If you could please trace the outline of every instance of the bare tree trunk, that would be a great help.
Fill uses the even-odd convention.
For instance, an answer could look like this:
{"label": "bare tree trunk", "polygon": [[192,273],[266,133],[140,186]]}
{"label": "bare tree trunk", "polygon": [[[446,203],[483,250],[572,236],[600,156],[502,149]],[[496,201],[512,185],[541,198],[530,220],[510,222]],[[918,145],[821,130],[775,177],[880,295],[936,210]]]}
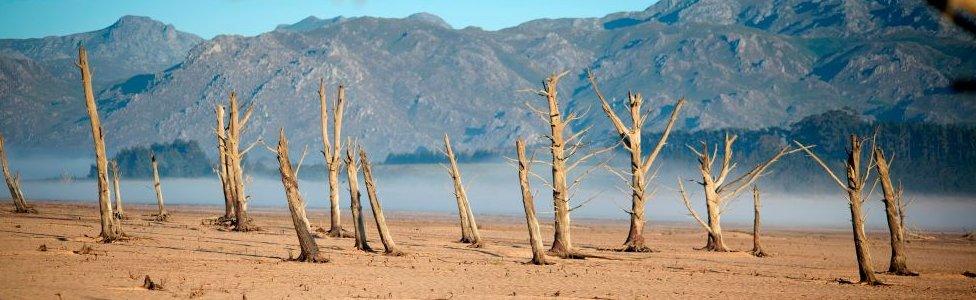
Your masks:
{"label": "bare tree trunk", "polygon": [[87,112],[90,120],[96,161],[97,180],[101,225],[101,231],[100,236],[102,241],[108,243],[122,238],[124,234],[119,221],[115,219],[109,197],[108,170],[108,165],[103,132],[101,126],[91,84],[92,80],[87,57],[87,53],[84,46],[79,46],[79,60],[77,64],[80,70],[86,103]]}
{"label": "bare tree trunk", "polygon": [[757,185],[753,185],[754,214],[753,235],[753,242],[754,246],[752,250],[751,249],[751,254],[757,257],[766,257],[771,256],[765,252],[760,242],[760,237],[761,233],[760,229],[761,225],[760,214],[761,205],[760,200],[760,191]]}
{"label": "bare tree trunk", "polygon": [[352,149],[346,149],[346,157],[345,159],[347,178],[350,194],[351,211],[354,224],[355,245],[356,249],[368,252],[373,252],[373,249],[369,246],[365,229],[365,222],[363,218],[360,200],[360,194],[358,186],[358,167],[352,157]]}
{"label": "bare tree trunk", "polygon": [[851,146],[848,152],[847,168],[848,186],[848,197],[850,201],[850,205],[852,224],[854,235],[855,250],[859,266],[859,272],[860,282],[873,285],[882,283],[876,277],[873,268],[871,256],[868,247],[868,240],[864,228],[863,214],[861,207],[863,202],[861,195],[864,185],[866,177],[862,179],[860,162],[861,158],[862,142],[857,136],[851,134],[850,141]]}
{"label": "bare tree trunk", "polygon": [[24,196],[19,184],[19,176],[11,175],[9,168],[9,164],[5,150],[4,143],[4,138],[2,134],[0,134],[0,166],[12,199],[14,204],[16,213],[37,213],[37,210],[27,204]]}
{"label": "bare tree trunk", "polygon": [[804,149],[793,149],[789,146],[784,147],[772,157],[737,178],[727,181],[729,175],[735,164],[732,160],[733,153],[732,148],[737,136],[733,135],[726,135],[724,145],[722,164],[718,174],[714,174],[712,168],[718,152],[717,148],[711,151],[706,143],[702,142],[702,148],[701,152],[689,147],[698,156],[699,170],[703,180],[698,183],[704,187],[708,222],[703,221],[693,209],[681,183],[679,178],[679,186],[682,198],[690,213],[696,220],[708,233],[706,245],[701,250],[724,252],[732,251],[725,244],[723,238],[720,218],[727,201],[737,196],[749,186],[753,184],[763,175],[769,167],[785,155],[790,154]]}
{"label": "bare tree trunk", "polygon": [[519,163],[518,168],[518,173],[522,195],[523,203],[529,235],[529,239],[532,250],[533,257],[529,263],[537,265],[544,265],[551,264],[546,258],[545,250],[543,248],[543,244],[539,224],[536,215],[532,193],[529,183],[528,174],[530,170],[531,163],[525,154],[525,146],[522,139],[518,138],[516,142],[517,155]]}
{"label": "bare tree trunk", "polygon": [[121,173],[118,166],[117,161],[111,161],[110,165],[112,173],[112,177],[113,183],[116,206],[114,212],[115,217],[120,220],[128,219],[128,216],[125,215],[123,208],[123,203],[121,195],[120,186],[120,179]]}
{"label": "bare tree trunk", "polygon": [[468,202],[465,189],[461,180],[461,175],[457,164],[456,157],[453,151],[449,137],[446,133],[444,137],[445,149],[445,153],[449,160],[450,165],[448,170],[449,174],[452,178],[459,214],[462,236],[459,242],[466,243],[471,243],[473,247],[482,247],[482,242],[479,232]]}
{"label": "bare tree trunk", "polygon": [[320,101],[321,115],[321,128],[323,147],[323,152],[328,173],[329,194],[330,206],[330,227],[325,233],[331,237],[351,238],[355,236],[348,231],[342,228],[341,221],[341,215],[339,203],[339,180],[341,141],[342,120],[345,100],[344,86],[339,85],[336,100],[334,104],[332,124],[333,126],[333,140],[330,141],[328,130],[328,121],[329,121],[324,80],[320,78],[320,83],[318,93]]}
{"label": "bare tree trunk", "polygon": [[554,237],[552,246],[549,252],[554,255],[564,258],[578,258],[579,256],[572,245],[568,188],[567,179],[567,157],[565,153],[565,141],[564,134],[566,125],[559,106],[557,95],[557,86],[560,78],[567,73],[553,74],[544,81],[544,92],[548,105],[548,119],[550,126],[550,147],[552,160],[551,164],[552,170],[552,191],[554,207]]}
{"label": "bare tree trunk", "polygon": [[905,276],[918,276],[918,273],[910,270],[907,266],[907,256],[905,253],[905,240],[904,225],[902,221],[900,202],[898,195],[890,178],[890,166],[882,150],[876,147],[873,152],[876,165],[884,196],[883,201],[885,208],[890,238],[891,252],[891,256],[888,273]]}
{"label": "bare tree trunk", "polygon": [[234,192],[232,188],[232,183],[229,177],[226,141],[227,137],[225,121],[225,109],[223,105],[218,105],[214,107],[217,121],[215,131],[217,139],[219,164],[218,174],[221,180],[222,190],[225,202],[225,214],[216,221],[219,223],[227,223],[232,224],[235,222],[234,199]]}
{"label": "bare tree trunk", "polygon": [[322,254],[310,230],[310,225],[306,213],[304,200],[300,194],[297,179],[297,173],[292,170],[288,149],[288,143],[283,129],[281,129],[279,135],[279,141],[276,150],[281,178],[296,233],[298,237],[301,253],[296,260],[304,262],[310,262],[321,263],[328,262],[330,259]]}
{"label": "bare tree trunk", "polygon": [[154,153],[151,153],[151,164],[153,172],[153,185],[156,196],[158,207],[158,211],[155,216],[155,220],[162,222],[167,221],[169,216],[165,208],[164,202],[164,198],[162,192],[160,180],[158,172],[158,162]]}
{"label": "bare tree trunk", "polygon": [[875,275],[868,246],[868,240],[865,233],[863,215],[861,207],[862,201],[861,196],[865,183],[869,176],[874,163],[873,157],[863,176],[861,166],[862,140],[855,135],[849,135],[850,146],[847,151],[846,171],[847,179],[846,184],[833,172],[829,166],[806,146],[798,142],[794,141],[804,151],[830,176],[838,186],[847,193],[850,209],[855,251],[859,268],[859,279],[862,284],[878,285],[883,284]]}
{"label": "bare tree trunk", "polygon": [[405,254],[398,248],[393,239],[390,231],[388,227],[377,195],[375,183],[372,174],[371,165],[364,150],[360,148],[360,160],[368,196],[373,214],[384,250],[385,254],[393,256],[401,256]]}
{"label": "bare tree trunk", "polygon": [[624,243],[624,252],[647,252],[652,250],[645,245],[644,233],[646,200],[645,195],[647,183],[647,173],[666,143],[670,133],[685,102],[684,98],[680,99],[676,104],[666,127],[653,151],[645,158],[642,152],[642,131],[645,119],[641,108],[643,101],[641,94],[637,93],[628,93],[628,101],[629,113],[632,124],[630,128],[626,127],[621,119],[614,111],[599,89],[595,77],[587,71],[591,86],[599,99],[603,110],[610,120],[619,135],[624,146],[630,153],[631,162],[630,166],[632,207],[630,213],[630,226],[627,238]]}
{"label": "bare tree trunk", "polygon": [[242,164],[244,155],[250,148],[241,151],[240,146],[240,140],[244,129],[253,110],[253,105],[248,107],[242,119],[236,93],[232,92],[229,97],[230,107],[230,120],[227,132],[227,138],[225,142],[226,152],[226,159],[228,162],[228,174],[234,201],[235,223],[234,231],[252,231],[260,229],[254,224],[247,211],[247,197],[244,190],[244,178]]}

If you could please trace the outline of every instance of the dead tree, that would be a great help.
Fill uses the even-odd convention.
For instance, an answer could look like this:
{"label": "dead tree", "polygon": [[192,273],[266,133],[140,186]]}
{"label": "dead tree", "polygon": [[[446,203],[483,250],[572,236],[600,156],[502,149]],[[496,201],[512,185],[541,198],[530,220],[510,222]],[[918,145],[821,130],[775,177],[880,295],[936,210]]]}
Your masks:
{"label": "dead tree", "polygon": [[863,284],[876,285],[884,284],[876,276],[874,272],[870,252],[868,248],[868,241],[864,229],[864,219],[861,206],[864,202],[862,195],[865,184],[870,176],[870,171],[874,166],[873,156],[867,168],[861,169],[861,156],[863,140],[855,135],[850,135],[850,146],[847,151],[846,169],[847,173],[847,184],[843,183],[833,172],[827,164],[809,149],[798,142],[795,142],[833,179],[838,186],[847,193],[850,209],[855,251],[859,267],[859,282]]}
{"label": "dead tree", "polygon": [[344,86],[340,85],[338,88],[337,96],[333,106],[332,119],[332,127],[333,133],[331,142],[328,130],[329,117],[324,80],[320,79],[320,83],[318,92],[321,110],[321,127],[323,146],[323,152],[328,173],[329,194],[330,206],[330,227],[325,233],[331,237],[337,237],[350,238],[355,236],[348,231],[343,229],[340,221],[339,192],[339,173],[341,162],[341,136],[342,122],[345,99],[345,93]]}
{"label": "dead tree", "polygon": [[456,157],[453,151],[449,137],[446,133],[444,137],[445,148],[444,153],[447,157],[450,164],[447,170],[452,179],[454,187],[454,192],[458,208],[462,236],[459,242],[466,243],[470,243],[472,247],[481,247],[483,244],[474,216],[469,204],[465,189],[461,180],[461,174],[458,167]]}
{"label": "dead tree", "polygon": [[110,161],[110,168],[112,172],[113,190],[114,188],[115,205],[114,216],[118,219],[123,220],[128,219],[124,212],[123,207],[123,203],[121,195],[120,186],[120,181],[121,173],[119,169],[117,161]]}
{"label": "dead tree", "polygon": [[544,265],[551,264],[546,258],[545,249],[544,251],[540,227],[536,215],[533,197],[528,177],[531,167],[531,160],[526,157],[524,143],[520,136],[516,142],[516,146],[518,161],[518,173],[526,219],[529,235],[529,239],[532,251],[532,258],[529,263],[537,265]]}
{"label": "dead tree", "polygon": [[754,214],[753,233],[753,242],[754,246],[750,253],[757,257],[766,257],[770,256],[769,253],[765,252],[760,242],[760,229],[761,225],[760,214],[761,205],[760,200],[760,191],[757,185],[753,185]]}
{"label": "dead tree", "polygon": [[234,189],[232,188],[233,182],[229,174],[229,160],[227,157],[228,152],[226,144],[227,136],[227,129],[225,125],[225,107],[222,105],[216,105],[215,108],[216,121],[215,134],[217,141],[219,164],[217,171],[222,187],[225,203],[225,214],[217,219],[217,223],[226,224],[234,224],[236,221],[234,206],[235,208]]}
{"label": "dead tree", "polygon": [[689,146],[689,149],[697,155],[699,164],[699,170],[703,180],[696,182],[704,187],[707,213],[707,223],[699,217],[689,201],[681,179],[679,179],[679,191],[683,201],[691,216],[708,232],[707,244],[699,250],[723,252],[732,251],[724,243],[720,219],[729,201],[737,196],[762,176],[770,166],[785,155],[798,151],[785,146],[769,159],[733,180],[727,182],[728,176],[735,167],[735,163],[732,162],[732,147],[737,137],[736,135],[726,135],[725,140],[722,165],[718,173],[712,171],[717,149],[710,151],[707,143],[703,142],[701,152]]}
{"label": "dead tree", "polygon": [[[283,129],[279,131],[279,141],[275,151],[279,164],[279,169],[288,205],[299,242],[301,252],[296,260],[304,262],[323,263],[330,261],[328,257],[321,253],[312,233],[310,227],[305,208],[306,204],[299,190],[297,178],[298,174],[298,170],[292,170],[291,162],[289,157],[288,142]],[[301,163],[297,166],[300,168]]]}
{"label": "dead tree", "polygon": [[588,129],[584,129],[566,136],[570,124],[580,119],[580,115],[574,112],[563,113],[560,108],[557,92],[558,81],[569,72],[564,72],[557,74],[551,74],[543,83],[543,89],[534,92],[545,99],[547,104],[547,109],[543,110],[527,104],[528,108],[541,117],[550,128],[550,132],[546,137],[550,143],[552,177],[550,182],[545,182],[552,190],[554,208],[554,238],[549,253],[562,258],[584,258],[573,246],[570,229],[570,212],[583,204],[570,209],[570,191],[577,187],[589,171],[587,171],[570,181],[568,177],[569,173],[595,155],[611,150],[613,148],[608,148],[588,153],[580,157],[575,158],[583,147],[581,137]]}
{"label": "dead tree", "polygon": [[647,252],[652,250],[645,245],[644,230],[645,220],[646,188],[650,179],[647,174],[660,152],[663,148],[676,121],[681,109],[685,103],[685,99],[679,99],[675,105],[668,122],[654,149],[645,157],[642,151],[642,131],[647,114],[642,111],[643,97],[638,93],[628,93],[628,105],[631,122],[631,127],[627,127],[614,111],[599,89],[595,78],[592,73],[587,72],[591,86],[601,103],[602,109],[610,120],[620,137],[623,146],[630,154],[631,163],[629,172],[632,208],[628,212],[630,216],[630,224],[628,236],[624,243],[624,252]]}
{"label": "dead tree", "polygon": [[881,183],[883,194],[883,201],[885,208],[890,238],[891,256],[888,273],[897,275],[908,276],[918,276],[918,274],[907,267],[907,256],[905,252],[905,236],[902,212],[903,207],[901,204],[900,193],[896,191],[890,177],[890,164],[883,152],[879,147],[874,147],[873,154],[879,179]]}
{"label": "dead tree", "polygon": [[231,92],[229,96],[229,124],[226,129],[225,136],[221,137],[218,129],[218,136],[223,142],[225,147],[224,151],[227,170],[227,182],[229,186],[229,191],[233,194],[235,219],[234,225],[234,231],[251,231],[259,229],[248,215],[247,208],[247,197],[245,193],[245,188],[242,164],[244,157],[260,140],[241,150],[240,145],[241,138],[253,112],[254,107],[253,103],[246,108],[242,117],[236,93]]}
{"label": "dead tree", "polygon": [[160,178],[158,172],[158,162],[154,153],[150,154],[151,161],[151,165],[153,172],[153,185],[157,201],[158,209],[154,219],[161,222],[168,221],[169,215],[165,208],[163,195],[161,187]]}
{"label": "dead tree", "polygon": [[381,241],[384,247],[384,254],[392,256],[401,256],[405,254],[398,248],[393,239],[390,231],[387,225],[377,194],[375,183],[372,174],[371,165],[364,150],[360,147],[360,160],[367,192],[374,218]]}
{"label": "dead tree", "polygon": [[20,187],[20,183],[19,176],[12,175],[9,169],[9,164],[5,150],[4,143],[4,138],[2,134],[0,134],[0,166],[15,207],[15,212],[20,213],[37,213],[36,209],[28,205]]}
{"label": "dead tree", "polygon": [[91,84],[92,80],[88,62],[87,53],[84,46],[79,46],[79,62],[76,64],[80,71],[86,103],[86,107],[91,126],[96,163],[98,196],[99,202],[101,226],[101,230],[100,237],[103,242],[108,243],[123,238],[124,234],[120,222],[114,217],[112,206],[109,199],[108,166],[106,150],[103,133]]}
{"label": "dead tree", "polygon": [[351,205],[350,209],[354,224],[355,248],[367,252],[373,252],[373,249],[369,246],[365,229],[365,222],[363,218],[360,200],[360,192],[358,186],[358,173],[359,169],[356,162],[353,158],[352,154],[352,150],[347,148],[345,159],[347,179],[349,188],[350,200]]}

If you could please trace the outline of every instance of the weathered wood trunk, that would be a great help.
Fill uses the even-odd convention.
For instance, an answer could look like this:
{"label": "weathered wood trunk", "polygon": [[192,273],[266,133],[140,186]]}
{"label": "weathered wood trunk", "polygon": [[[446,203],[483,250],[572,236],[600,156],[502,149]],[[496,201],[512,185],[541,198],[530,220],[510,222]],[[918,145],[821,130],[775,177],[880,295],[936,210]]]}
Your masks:
{"label": "weathered wood trunk", "polygon": [[347,148],[345,161],[348,185],[349,185],[350,201],[351,206],[350,209],[354,224],[355,248],[367,252],[373,252],[373,249],[368,245],[365,223],[362,213],[362,209],[360,201],[360,192],[358,186],[358,167],[352,156],[352,150]]}
{"label": "weathered wood trunk", "polygon": [[758,187],[754,185],[753,188],[754,212],[753,235],[753,242],[754,246],[752,250],[751,249],[751,254],[757,257],[766,257],[770,255],[765,252],[761,244],[760,239],[761,232],[760,228],[761,226],[760,211],[761,207],[760,198],[760,191]]}
{"label": "weathered wood trunk", "polygon": [[478,247],[482,246],[482,241],[472,211],[471,211],[466,192],[461,180],[461,175],[457,164],[456,157],[453,151],[449,137],[446,133],[444,137],[445,149],[445,153],[449,160],[450,165],[448,171],[453,181],[455,196],[458,208],[462,236],[459,242],[466,243],[471,243],[473,247]]}
{"label": "weathered wood trunk", "polygon": [[564,258],[573,258],[578,257],[572,243],[570,228],[571,228],[570,220],[569,197],[567,179],[567,157],[565,151],[566,142],[564,136],[566,124],[559,106],[557,91],[557,85],[562,75],[553,74],[544,81],[544,92],[548,105],[548,119],[550,126],[550,143],[552,178],[552,195],[554,206],[554,240],[549,252],[554,255]]}
{"label": "weathered wood trunk", "polygon": [[153,185],[156,196],[158,206],[158,210],[155,216],[155,221],[167,221],[169,216],[169,215],[165,208],[163,195],[159,176],[158,171],[158,162],[156,158],[155,154],[151,154],[151,165],[153,172]]}
{"label": "weathered wood trunk", "polygon": [[28,205],[20,187],[19,176],[12,175],[9,169],[9,164],[5,150],[4,139],[3,135],[0,133],[0,166],[15,207],[15,212],[20,213],[38,213],[35,209]]}
{"label": "weathered wood trunk", "polygon": [[114,216],[112,206],[109,199],[108,168],[107,156],[104,139],[97,108],[92,87],[92,80],[87,57],[87,53],[84,46],[79,46],[79,60],[77,64],[81,73],[82,82],[85,98],[87,111],[91,125],[96,164],[98,196],[99,202],[101,226],[101,230],[100,237],[102,241],[107,243],[120,239],[124,236],[121,224]]}
{"label": "weathered wood trunk", "polygon": [[279,140],[276,151],[279,164],[279,170],[288,205],[299,242],[301,252],[296,260],[304,262],[315,262],[322,263],[327,262],[330,260],[320,252],[317,244],[310,230],[310,225],[306,215],[305,204],[298,187],[297,175],[291,166],[288,149],[288,144],[283,128],[279,134]]}
{"label": "weathered wood trunk", "polygon": [[873,153],[884,196],[883,201],[885,209],[889,231],[891,252],[891,256],[889,266],[888,273],[905,276],[917,276],[918,274],[907,267],[907,256],[905,252],[905,237],[903,219],[901,215],[901,207],[899,194],[895,189],[890,177],[890,165],[883,152],[880,148],[875,148]]}
{"label": "weathered wood trunk", "polygon": [[546,258],[545,249],[544,251],[540,227],[537,218],[531,189],[529,182],[528,175],[530,171],[531,163],[525,153],[525,146],[522,139],[518,138],[516,142],[516,146],[518,161],[518,173],[522,196],[523,207],[524,207],[527,225],[529,233],[529,240],[532,251],[532,258],[529,263],[537,265],[543,265],[550,264]]}
{"label": "weathered wood trunk", "polygon": [[642,152],[642,131],[645,121],[642,110],[643,97],[638,93],[628,93],[627,101],[629,114],[632,123],[630,127],[625,126],[623,122],[600,91],[595,78],[591,73],[587,72],[591,86],[601,103],[601,107],[613,125],[619,135],[624,148],[629,151],[631,160],[630,169],[631,181],[630,179],[631,198],[630,225],[627,238],[624,243],[624,252],[647,252],[652,250],[645,243],[644,233],[646,200],[645,196],[647,181],[647,173],[653,164],[667,140],[679,113],[685,102],[684,98],[678,100],[672,112],[668,123],[653,151],[645,158]]}
{"label": "weathered wood trunk", "polygon": [[850,147],[848,151],[847,164],[847,186],[848,198],[850,202],[850,207],[855,250],[859,268],[859,273],[860,283],[875,285],[882,283],[876,277],[873,268],[871,255],[868,246],[868,240],[864,229],[864,225],[861,194],[864,187],[865,178],[862,178],[861,162],[862,142],[857,136],[851,134],[850,141]]}
{"label": "weathered wood trunk", "polygon": [[121,196],[120,185],[120,181],[121,173],[118,166],[117,161],[111,161],[110,164],[110,168],[112,172],[112,176],[113,186],[115,201],[115,207],[114,214],[117,219],[124,220],[129,218],[125,215],[123,207],[123,201]]}
{"label": "weathered wood trunk", "polygon": [[221,181],[223,195],[225,202],[225,212],[223,216],[217,219],[219,223],[229,223],[231,224],[235,222],[235,216],[234,205],[235,207],[234,192],[232,186],[232,182],[229,175],[226,141],[227,138],[225,120],[225,107],[222,105],[215,105],[216,124],[215,133],[217,141],[219,165],[218,170],[218,174]]}
{"label": "weathered wood trunk", "polygon": [[330,206],[330,228],[324,232],[329,236],[334,237],[351,238],[355,236],[341,226],[341,215],[339,203],[339,173],[341,161],[341,136],[342,122],[345,99],[345,89],[341,84],[338,88],[336,100],[333,109],[333,117],[332,121],[333,129],[333,139],[330,141],[328,130],[329,117],[324,80],[320,79],[320,83],[318,93],[320,102],[321,114],[321,131],[323,146],[323,154],[327,168]]}
{"label": "weathered wood trunk", "polygon": [[229,122],[225,144],[228,163],[228,175],[231,186],[231,191],[233,192],[235,219],[234,231],[249,231],[260,230],[249,216],[247,210],[247,197],[245,193],[244,177],[242,165],[244,154],[240,148],[240,141],[244,128],[251,114],[253,106],[249,107],[243,118],[241,117],[239,103],[235,92],[231,92],[229,98],[230,105]]}
{"label": "weathered wood trunk", "polygon": [[399,249],[392,238],[392,234],[387,225],[377,194],[375,183],[372,174],[371,165],[364,150],[360,148],[360,160],[368,196],[376,225],[382,243],[384,247],[384,254],[394,256],[401,256],[405,253]]}
{"label": "weathered wood trunk", "polygon": [[719,197],[714,186],[709,184],[706,181],[705,190],[708,225],[711,229],[707,237],[706,246],[701,249],[703,250],[722,252],[728,252],[732,250],[725,245],[722,232],[721,221],[721,205]]}

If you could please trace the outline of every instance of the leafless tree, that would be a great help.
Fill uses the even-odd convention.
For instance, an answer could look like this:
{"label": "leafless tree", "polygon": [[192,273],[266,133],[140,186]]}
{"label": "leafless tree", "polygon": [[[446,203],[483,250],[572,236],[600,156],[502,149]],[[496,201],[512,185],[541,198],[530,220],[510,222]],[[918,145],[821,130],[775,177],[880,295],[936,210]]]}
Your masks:
{"label": "leafless tree", "polygon": [[158,172],[158,162],[154,153],[150,154],[151,161],[151,165],[153,172],[153,185],[156,196],[158,206],[158,210],[154,217],[156,221],[164,222],[168,220],[169,216],[164,204],[164,199],[161,187],[160,178]]}
{"label": "leafless tree", "polygon": [[242,150],[240,146],[242,136],[253,112],[254,104],[248,106],[242,116],[236,93],[232,91],[229,96],[229,124],[221,136],[221,130],[217,130],[218,138],[224,143],[224,157],[226,165],[226,177],[225,184],[229,185],[228,189],[233,197],[235,218],[234,231],[251,231],[260,229],[249,216],[247,210],[247,200],[242,163],[245,156],[254,146],[262,141],[258,140]]}
{"label": "leafless tree", "polygon": [[[310,225],[307,217],[305,208],[306,204],[299,190],[297,178],[298,174],[298,169],[292,170],[288,147],[288,142],[283,129],[279,130],[279,141],[275,151],[279,164],[279,169],[288,205],[299,242],[301,252],[296,261],[321,263],[329,262],[329,258],[324,255],[320,250],[310,230]],[[300,168],[304,155],[299,163],[298,168]]]}
{"label": "leafless tree", "polygon": [[529,235],[529,239],[533,256],[529,263],[537,265],[543,265],[552,264],[546,258],[545,249],[544,251],[540,227],[536,215],[533,197],[528,177],[531,169],[531,160],[526,157],[524,142],[520,136],[516,142],[516,146],[518,161],[518,173],[526,219]]}
{"label": "leafless tree", "polygon": [[122,220],[128,219],[128,216],[124,213],[122,195],[121,197],[120,182],[121,172],[119,169],[117,161],[110,161],[110,169],[112,172],[112,176],[113,186],[115,201],[115,206],[114,215],[117,219]]}
{"label": "leafless tree", "polygon": [[[666,126],[654,149],[645,157],[642,151],[642,131],[649,112],[642,112],[643,97],[638,93],[628,93],[627,101],[631,123],[629,128],[623,123],[599,89],[595,77],[587,71],[591,86],[599,99],[603,110],[613,125],[624,147],[630,154],[631,161],[629,173],[630,177],[631,203],[629,232],[624,244],[626,252],[646,252],[652,250],[645,245],[644,231],[645,219],[646,189],[651,176],[647,175],[667,140],[681,110],[685,103],[685,99],[679,99],[676,103]],[[618,172],[614,170],[620,177],[625,177]]]}
{"label": "leafless tree", "polygon": [[401,256],[405,253],[399,249],[392,238],[392,234],[386,222],[377,194],[375,182],[373,178],[371,165],[364,150],[360,147],[360,161],[369,200],[381,242],[384,247],[384,254],[392,256]]}
{"label": "leafless tree", "polygon": [[550,132],[546,137],[550,143],[552,177],[550,182],[545,182],[552,190],[554,209],[554,237],[552,246],[549,251],[552,255],[564,258],[581,258],[586,257],[573,248],[570,229],[570,212],[584,204],[582,203],[573,208],[570,207],[571,190],[578,186],[589,171],[585,171],[576,178],[569,180],[568,176],[575,168],[584,164],[590,158],[613,148],[606,148],[584,154],[582,150],[584,146],[581,138],[586,133],[587,129],[580,130],[574,133],[568,132],[571,124],[580,119],[581,115],[575,112],[565,113],[560,109],[557,88],[560,79],[569,72],[564,72],[557,74],[552,74],[543,81],[543,89],[533,91],[546,100],[547,110],[538,109],[527,103],[527,107],[541,117],[550,128]]}
{"label": "leafless tree", "polygon": [[704,189],[708,219],[707,223],[701,219],[690,203],[683,185],[682,180],[678,181],[680,194],[684,203],[690,214],[708,233],[707,243],[701,250],[724,252],[732,251],[724,243],[720,218],[730,200],[734,198],[759,179],[771,165],[785,155],[798,151],[786,146],[782,148],[768,160],[759,164],[749,171],[732,180],[727,180],[731,172],[736,166],[732,161],[733,153],[732,148],[737,136],[726,134],[724,148],[722,164],[716,175],[713,169],[714,161],[718,151],[717,147],[711,150],[706,142],[702,142],[702,148],[700,152],[691,146],[687,147],[698,156],[699,168],[702,180],[698,182]]}
{"label": "leafless tree", "polygon": [[215,105],[216,124],[215,131],[215,135],[217,140],[219,164],[217,172],[221,182],[225,203],[225,214],[217,219],[217,223],[232,224],[236,223],[235,208],[235,193],[233,180],[230,175],[230,160],[227,158],[229,153],[226,142],[227,138],[227,128],[225,125],[225,107],[222,105]]}
{"label": "leafless tree", "polygon": [[91,125],[96,163],[98,195],[100,212],[101,228],[100,238],[103,242],[107,243],[115,241],[124,237],[121,222],[114,217],[112,206],[110,202],[108,178],[108,165],[103,132],[101,126],[96,103],[94,99],[94,93],[91,85],[92,79],[87,56],[87,52],[84,46],[79,46],[79,59],[77,65],[80,71],[85,98],[87,111]]}
{"label": "leafless tree", "polygon": [[365,229],[365,221],[363,217],[360,199],[360,192],[358,186],[358,176],[359,168],[356,161],[353,158],[353,150],[347,147],[345,159],[347,178],[350,194],[351,211],[354,224],[355,248],[367,252],[373,252],[373,249],[369,246]]}
{"label": "leafless tree", "polygon": [[444,153],[448,158],[450,165],[446,167],[449,174],[452,178],[454,188],[454,192],[458,208],[462,236],[459,242],[466,243],[470,243],[472,247],[481,247],[483,244],[474,216],[469,204],[466,192],[461,179],[461,175],[453,149],[449,137],[446,133],[444,136]]}
{"label": "leafless tree", "polygon": [[883,198],[889,230],[891,250],[891,256],[888,273],[897,275],[908,276],[918,276],[918,274],[907,267],[907,256],[905,252],[905,233],[902,214],[904,207],[901,203],[900,193],[896,191],[890,177],[890,163],[885,156],[883,150],[878,147],[874,147],[873,154],[884,197]]}
{"label": "leafless tree", "polygon": [[333,104],[332,119],[332,127],[333,133],[331,142],[328,129],[329,117],[324,79],[320,79],[318,93],[321,111],[321,128],[323,147],[322,151],[328,172],[329,195],[330,205],[330,228],[323,232],[332,237],[352,238],[354,235],[348,231],[342,228],[340,217],[341,217],[339,202],[339,172],[341,164],[341,135],[343,115],[345,103],[345,86],[339,85],[336,98]]}
{"label": "leafless tree", "polygon": [[4,142],[4,138],[2,134],[0,134],[0,166],[15,207],[15,212],[20,213],[37,213],[37,210],[27,204],[25,197],[20,187],[20,183],[19,176],[12,175],[9,169],[9,164],[5,150]]}
{"label": "leafless tree", "polygon": [[867,197],[863,197],[864,186],[870,176],[870,171],[874,166],[873,157],[870,161],[867,168],[861,169],[861,157],[863,140],[855,135],[850,135],[850,146],[847,151],[847,160],[846,164],[847,176],[847,183],[845,184],[837,177],[827,164],[809,149],[798,142],[795,142],[833,179],[838,186],[847,193],[850,208],[853,231],[855,251],[859,268],[859,282],[863,284],[875,285],[884,284],[876,276],[873,269],[871,256],[868,247],[868,241],[864,229],[864,219],[861,206]]}
{"label": "leafless tree", "polygon": [[766,257],[771,255],[769,253],[765,252],[760,242],[761,227],[760,212],[761,207],[760,198],[760,191],[757,185],[753,185],[754,220],[753,229],[753,249],[749,252],[753,255],[757,257]]}

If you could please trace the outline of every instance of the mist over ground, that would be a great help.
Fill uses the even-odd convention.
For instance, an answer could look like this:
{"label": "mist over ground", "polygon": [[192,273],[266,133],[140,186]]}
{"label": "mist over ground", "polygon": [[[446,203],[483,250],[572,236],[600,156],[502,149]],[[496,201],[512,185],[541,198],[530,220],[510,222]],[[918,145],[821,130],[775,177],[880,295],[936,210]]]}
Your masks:
{"label": "mist over ground", "polygon": [[[774,227],[848,228],[850,215],[845,195],[836,187],[826,186],[807,193],[790,193],[768,183],[778,176],[791,176],[784,172],[779,172],[774,165],[769,174],[758,182],[762,192],[764,224]],[[392,211],[415,211],[456,213],[456,206],[451,179],[439,164],[417,164],[395,165],[386,164],[374,166],[379,195],[385,209]],[[85,177],[94,158],[74,158],[43,154],[35,155],[18,154],[11,157],[11,169],[22,174],[23,189],[29,200],[64,200],[96,203],[96,182]],[[471,204],[477,214],[522,216],[523,211],[516,169],[504,161],[500,162],[460,164],[461,171]],[[907,221],[909,228],[956,231],[976,229],[976,201],[967,196],[953,196],[913,193],[911,187],[906,187]],[[589,218],[625,220],[629,217],[623,210],[630,208],[630,195],[625,182],[602,167],[581,167],[575,175],[592,168],[591,172],[571,197],[571,207],[585,203],[573,212],[574,218]],[[648,222],[680,222],[694,224],[680,200],[677,190],[677,179],[697,179],[697,166],[683,161],[664,160],[655,166],[660,169],[650,185],[653,192],[647,206]],[[222,208],[223,200],[219,180],[214,176],[199,178],[162,178],[162,188],[167,204],[209,205]],[[247,174],[252,177],[246,187],[252,207],[285,208],[286,204],[280,179],[272,176]],[[300,174],[300,189],[311,209],[325,209],[329,206],[326,179]],[[722,220],[731,227],[749,227],[752,221],[752,197],[750,189],[731,202]],[[126,204],[156,204],[151,180],[128,180],[123,173],[122,196]],[[864,206],[869,229],[883,229],[886,224],[879,186]],[[552,215],[551,192],[539,178],[531,178],[539,217],[548,223]],[[685,186],[692,202],[701,215],[706,211],[700,185],[686,181]],[[347,210],[349,200],[345,175],[340,175],[340,205]],[[550,178],[548,166],[540,162],[534,165],[534,172],[542,178]],[[321,158],[312,152],[306,159],[305,168],[310,169]],[[9,198],[9,191],[1,189],[0,198]],[[733,177],[745,171],[743,167],[732,173]],[[622,167],[622,162],[616,160],[612,165]],[[312,219],[313,223],[324,221]]]}

